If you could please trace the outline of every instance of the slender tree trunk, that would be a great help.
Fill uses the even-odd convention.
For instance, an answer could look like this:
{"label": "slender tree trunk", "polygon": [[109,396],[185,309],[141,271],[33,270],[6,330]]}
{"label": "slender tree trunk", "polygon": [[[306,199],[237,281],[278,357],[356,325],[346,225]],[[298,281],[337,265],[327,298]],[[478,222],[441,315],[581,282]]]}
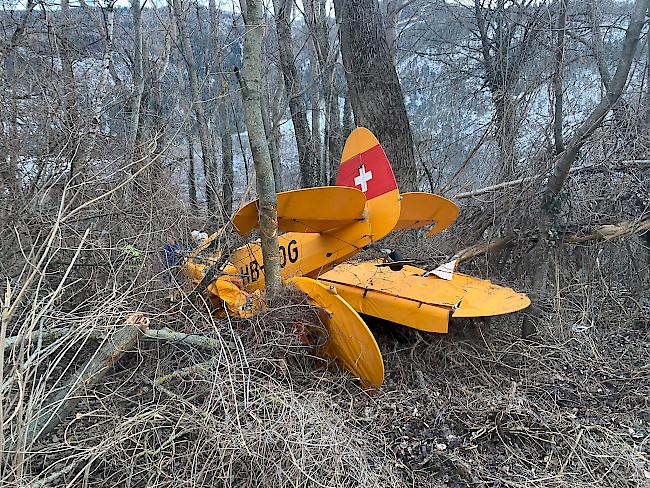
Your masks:
{"label": "slender tree trunk", "polygon": [[233,159],[233,151],[231,130],[231,118],[229,108],[227,105],[227,98],[230,96],[227,94],[228,86],[224,83],[222,87],[223,90],[218,105],[219,114],[221,125],[222,167],[223,171],[222,178],[222,195],[224,211],[228,218],[233,211],[233,190],[234,182]]}
{"label": "slender tree trunk", "polygon": [[92,155],[100,129],[101,121],[101,116],[103,109],[103,99],[108,84],[113,48],[114,14],[113,2],[109,2],[105,10],[106,26],[104,54],[102,60],[102,70],[95,94],[92,106],[87,137],[81,147],[80,155],[77,159],[82,166],[87,164]]}
{"label": "slender tree trunk", "polygon": [[273,0],[276,27],[279,47],[280,63],[292,118],[298,151],[302,187],[311,187],[318,184],[318,173],[310,136],[305,98],[302,92],[295,63],[290,23],[293,0]]}
{"label": "slender tree trunk", "polygon": [[217,170],[215,162],[215,154],[202,98],[196,63],[191,44],[185,13],[180,0],[173,0],[173,9],[184,58],[186,62],[192,99],[192,107],[197,121],[206,183],[206,196],[208,211],[208,218],[215,218],[220,214],[218,194],[215,179]]}
{"label": "slender tree trunk", "polygon": [[557,155],[564,151],[563,134],[563,93],[564,59],[565,43],[566,17],[567,6],[568,0],[559,0],[559,7],[555,63],[556,63],[553,80],[554,104],[554,123],[553,127],[554,137],[555,154]]}
{"label": "slender tree trunk", "polygon": [[[645,106],[645,121],[646,125],[650,127],[650,28],[646,34],[646,83]],[[646,235],[650,240],[650,233]]]}
{"label": "slender tree trunk", "polygon": [[303,3],[305,11],[305,18],[310,30],[311,38],[320,69],[321,82],[325,105],[325,128],[324,133],[325,141],[322,160],[326,170],[329,174],[329,184],[334,184],[339,166],[343,143],[335,69],[338,51],[330,46],[328,34],[328,27],[325,0],[305,0]]}
{"label": "slender tree trunk", "polygon": [[143,40],[141,14],[141,5],[140,0],[131,0],[131,11],[133,20],[134,36],[133,79],[133,88],[131,101],[130,118],[127,139],[127,157],[131,158],[135,158],[135,152],[137,144],[140,116],[144,87],[144,73]]}
{"label": "slender tree trunk", "polygon": [[265,134],[269,147],[269,152],[273,169],[276,192],[281,191],[280,160],[279,149],[279,144],[275,144],[273,140],[273,123],[270,104],[268,97],[268,88],[263,89],[264,96],[261,105]]}
{"label": "slender tree trunk", "polygon": [[62,67],[63,89],[63,95],[62,99],[65,123],[64,123],[68,136],[68,147],[65,153],[69,162],[69,180],[75,176],[75,164],[77,157],[78,137],[75,135],[78,134],[76,105],[77,98],[73,67],[73,62],[71,50],[72,44],[68,30],[69,30],[73,21],[71,16],[69,0],[61,0],[61,17],[58,48]]}
{"label": "slender tree trunk", "polygon": [[397,25],[400,9],[398,0],[385,0],[383,3],[384,8],[385,30],[389,50],[393,64],[397,64]]}
{"label": "slender tree trunk", "polygon": [[279,192],[283,190],[282,163],[282,155],[280,150],[281,142],[281,136],[280,127],[283,115],[286,110],[286,101],[284,95],[284,84],[278,83],[274,92],[270,108],[270,135],[269,144],[271,152],[275,153],[276,159],[272,161],[276,191]]}
{"label": "slender tree trunk", "polygon": [[218,15],[215,0],[209,0],[210,31],[212,57],[210,70],[212,74],[214,85],[220,87],[217,103],[217,114],[219,118],[220,140],[222,151],[222,180],[221,191],[223,210],[227,218],[232,214],[234,177],[233,164],[233,155],[231,117],[229,108],[227,104],[229,100],[229,86],[225,76],[217,74],[221,72],[221,48],[218,31]]}
{"label": "slender tree trunk", "polygon": [[343,120],[342,124],[343,138],[346,139],[350,134],[354,128],[355,124],[353,114],[351,101],[349,91],[345,98],[343,113]]}
{"label": "slender tree trunk", "polygon": [[312,153],[314,157],[314,163],[317,169],[319,178],[318,184],[323,184],[327,179],[326,165],[320,163],[319,157],[322,149],[321,144],[320,103],[319,75],[318,70],[315,49],[310,41],[310,62],[311,86],[310,94],[311,102],[310,112],[311,126]]}
{"label": "slender tree trunk", "polygon": [[187,136],[188,152],[188,189],[191,212],[195,215],[198,213],[198,204],[196,186],[196,181],[194,159],[194,149],[193,144],[192,131],[188,130]]}
{"label": "slender tree trunk", "polygon": [[261,50],[264,28],[263,7],[262,0],[246,0],[246,5],[242,5],[246,23],[244,43],[243,66],[241,77],[244,112],[256,174],[257,191],[259,200],[260,226],[260,237],[262,250],[266,292],[272,297],[281,287],[279,250],[277,234],[277,197],[268,145],[264,131],[261,109],[260,86]]}
{"label": "slender tree trunk", "polygon": [[356,0],[352,1],[334,0],[341,41],[341,52],[356,123],[373,131],[383,146],[392,165],[401,188],[407,190],[416,188],[417,176],[413,138],[398,77],[388,47],[382,17],[377,0]]}
{"label": "slender tree trunk", "polygon": [[510,95],[506,93],[500,92],[493,96],[496,112],[497,136],[497,140],[499,151],[499,171],[495,173],[497,181],[505,181],[511,179],[515,172],[515,168],[517,161],[516,141],[518,130],[518,117],[516,104]]}

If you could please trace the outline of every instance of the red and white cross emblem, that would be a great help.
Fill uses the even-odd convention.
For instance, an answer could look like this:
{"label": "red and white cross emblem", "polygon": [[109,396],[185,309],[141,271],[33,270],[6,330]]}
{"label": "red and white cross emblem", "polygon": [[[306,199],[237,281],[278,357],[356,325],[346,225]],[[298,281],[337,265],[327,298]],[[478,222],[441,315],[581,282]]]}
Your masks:
{"label": "red and white cross emblem", "polygon": [[365,167],[366,166],[362,164],[359,169],[359,175],[354,178],[354,182],[355,186],[360,186],[362,192],[366,193],[368,189],[367,182],[373,178],[372,170],[366,171]]}

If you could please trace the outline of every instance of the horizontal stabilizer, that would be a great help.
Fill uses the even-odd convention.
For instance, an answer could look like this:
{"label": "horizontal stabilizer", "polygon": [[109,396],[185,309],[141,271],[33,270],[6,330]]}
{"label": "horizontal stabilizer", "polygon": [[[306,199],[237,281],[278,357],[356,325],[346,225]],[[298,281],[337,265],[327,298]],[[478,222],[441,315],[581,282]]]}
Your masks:
{"label": "horizontal stabilizer", "polygon": [[423,192],[408,192],[402,194],[400,218],[394,230],[407,229],[417,229],[433,225],[433,227],[427,235],[431,236],[442,231],[454,222],[458,216],[459,210],[456,204],[449,200],[441,196]]}
{"label": "horizontal stabilizer", "polygon": [[[284,192],[278,194],[278,231],[283,232],[318,233],[335,229],[363,220],[366,201],[365,195],[358,189],[347,187],[332,186],[327,187],[310,188]],[[246,235],[259,226],[259,200],[254,200],[241,207],[233,219],[233,223],[240,235]]]}

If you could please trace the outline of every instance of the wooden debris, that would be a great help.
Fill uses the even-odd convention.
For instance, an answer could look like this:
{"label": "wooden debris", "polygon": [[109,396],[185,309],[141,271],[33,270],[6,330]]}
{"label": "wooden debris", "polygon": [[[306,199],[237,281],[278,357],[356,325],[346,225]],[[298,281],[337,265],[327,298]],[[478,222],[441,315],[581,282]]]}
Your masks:
{"label": "wooden debris", "polygon": [[96,352],[81,369],[77,371],[69,381],[61,388],[48,397],[40,415],[32,420],[26,430],[26,447],[54,430],[76,407],[83,396],[85,390],[95,385],[122,356],[126,352],[131,350],[138,340],[147,331],[149,324],[149,319],[141,313],[135,313],[128,317],[125,326],[113,334]]}

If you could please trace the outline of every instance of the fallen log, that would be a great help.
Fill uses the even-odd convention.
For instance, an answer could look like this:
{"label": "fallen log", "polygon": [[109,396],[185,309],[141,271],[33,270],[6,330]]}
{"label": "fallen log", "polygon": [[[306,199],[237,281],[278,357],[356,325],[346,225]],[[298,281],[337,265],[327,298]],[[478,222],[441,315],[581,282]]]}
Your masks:
{"label": "fallen log", "polygon": [[104,377],[107,372],[122,356],[126,352],[132,349],[138,340],[147,330],[149,323],[149,319],[139,312],[129,316],[124,327],[115,332],[93,355],[81,369],[77,371],[67,383],[57,391],[53,393],[46,399],[44,408],[35,416],[27,427],[25,433],[25,446],[29,446],[34,442],[53,431],[76,407],[83,396],[84,391],[93,386]]}
{"label": "fallen log", "polygon": [[[144,341],[154,341],[169,342],[177,344],[184,344],[207,349],[217,349],[225,346],[232,349],[237,348],[232,342],[197,334],[189,334],[173,331],[169,329],[149,329],[139,338]],[[28,340],[41,340],[44,342],[49,342],[60,338],[71,332],[71,328],[54,328],[10,337],[5,340],[4,347],[5,350],[11,349],[16,344]],[[96,333],[91,333],[89,338],[100,341],[105,339],[104,335]]]}
{"label": "fallen log", "polygon": [[[574,233],[567,232],[561,233],[559,237],[560,241],[569,244],[575,244],[600,240],[608,241],[634,234],[640,234],[650,231],[650,216],[639,221],[626,221],[616,224],[606,224],[593,229],[582,232]],[[458,262],[464,262],[482,255],[497,252],[513,246],[520,242],[530,242],[537,239],[536,233],[528,233],[523,235],[511,234],[507,236],[475,244],[464,249],[457,253],[458,258]]]}

